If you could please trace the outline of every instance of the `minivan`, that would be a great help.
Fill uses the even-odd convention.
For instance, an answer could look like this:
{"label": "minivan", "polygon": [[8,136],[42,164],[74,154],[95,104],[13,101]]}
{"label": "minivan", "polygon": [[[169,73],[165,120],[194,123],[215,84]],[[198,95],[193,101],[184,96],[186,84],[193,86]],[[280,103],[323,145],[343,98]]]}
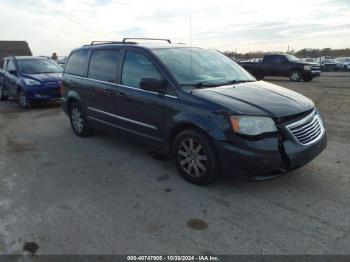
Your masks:
{"label": "minivan", "polygon": [[311,161],[325,149],[327,141],[325,128],[320,114],[312,101],[301,94],[267,82],[257,80],[233,61],[218,51],[172,43],[168,40],[164,43],[146,43],[137,39],[127,38],[119,42],[95,42],[73,50],[68,58],[64,69],[61,88],[63,110],[69,117],[72,128],[76,135],[83,137],[90,135],[95,130],[107,127],[140,139],[164,154],[173,156],[178,171],[188,181],[195,184],[208,184],[220,174],[254,180],[264,180],[280,176]]}

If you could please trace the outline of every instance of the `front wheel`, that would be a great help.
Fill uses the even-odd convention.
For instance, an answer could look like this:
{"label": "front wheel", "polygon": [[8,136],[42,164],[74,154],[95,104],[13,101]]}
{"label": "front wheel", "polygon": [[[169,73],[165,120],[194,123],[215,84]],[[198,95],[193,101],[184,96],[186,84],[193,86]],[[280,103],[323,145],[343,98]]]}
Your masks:
{"label": "front wheel", "polygon": [[178,134],[175,139],[173,145],[173,153],[177,169],[184,179],[194,184],[201,185],[208,184],[216,178],[219,172],[219,168],[215,149],[210,138],[198,131],[190,128],[189,130],[185,130]]}
{"label": "front wheel", "polygon": [[8,98],[8,96],[5,96],[4,93],[4,89],[1,85],[0,88],[0,101],[6,101]]}
{"label": "front wheel", "polygon": [[297,82],[301,81],[302,77],[301,76],[301,72],[297,70],[292,70],[290,74],[290,77],[289,77],[291,81],[296,82]]}
{"label": "front wheel", "polygon": [[20,107],[25,109],[30,107],[30,103],[24,91],[21,89],[20,91],[19,89],[18,95],[18,99],[19,105]]}
{"label": "front wheel", "polygon": [[81,137],[85,137],[91,134],[91,130],[88,125],[86,118],[82,110],[81,111],[81,107],[77,102],[73,102],[70,106],[69,114],[71,126],[73,130],[76,135]]}
{"label": "front wheel", "polygon": [[304,76],[303,79],[305,82],[309,82],[313,80],[313,77],[311,76]]}

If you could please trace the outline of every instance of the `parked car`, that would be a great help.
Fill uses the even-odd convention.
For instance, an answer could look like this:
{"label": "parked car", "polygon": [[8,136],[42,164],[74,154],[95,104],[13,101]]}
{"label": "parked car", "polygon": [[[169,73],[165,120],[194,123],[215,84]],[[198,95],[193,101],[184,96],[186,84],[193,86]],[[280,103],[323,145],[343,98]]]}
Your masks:
{"label": "parked car", "polygon": [[334,58],[330,57],[321,57],[319,58],[321,69],[321,71],[327,72],[331,72],[336,71],[337,67],[337,63]]}
{"label": "parked car", "polygon": [[176,166],[180,174],[187,180],[196,184],[205,184],[211,182],[219,173],[251,179],[266,179],[282,175],[281,173],[304,165],[321,153],[326,146],[326,132],[319,112],[311,100],[302,95],[279,86],[262,81],[258,81],[240,66],[218,51],[172,44],[142,44],[125,41],[89,45],[73,50],[68,58],[62,78],[62,108],[69,117],[72,128],[76,135],[83,137],[90,135],[95,130],[101,128],[111,128],[146,142],[160,152],[174,156]]}
{"label": "parked car", "polygon": [[311,63],[315,63],[319,65],[320,65],[318,61],[317,62],[317,58],[301,58],[300,60],[303,62]]}
{"label": "parked car", "polygon": [[26,56],[19,56],[15,57],[10,57],[4,58],[3,69],[0,69],[0,100],[7,100],[9,96],[18,97],[19,105],[23,108],[29,107],[31,103],[35,102],[55,100],[60,99],[60,82],[62,74],[62,68],[56,63],[47,58]]}
{"label": "parked car", "polygon": [[339,70],[350,71],[350,57],[340,57],[335,60],[337,62],[336,67]]}
{"label": "parked car", "polygon": [[292,55],[286,54],[270,54],[264,56],[262,61],[256,62],[242,62],[239,64],[243,67],[257,78],[262,79],[266,76],[272,76],[289,77],[291,81],[311,81],[315,77],[320,76],[320,66],[315,63],[309,63],[300,61],[299,59]]}

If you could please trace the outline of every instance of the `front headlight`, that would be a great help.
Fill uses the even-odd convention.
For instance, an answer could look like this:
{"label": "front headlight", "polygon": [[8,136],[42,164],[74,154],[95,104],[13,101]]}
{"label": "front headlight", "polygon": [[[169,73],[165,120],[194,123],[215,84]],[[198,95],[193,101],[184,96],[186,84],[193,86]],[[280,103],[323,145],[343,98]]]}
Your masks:
{"label": "front headlight", "polygon": [[230,117],[231,125],[234,131],[241,134],[254,136],[266,133],[276,132],[277,128],[273,119],[269,117],[253,116],[232,116]]}
{"label": "front headlight", "polygon": [[304,65],[304,70],[308,71],[311,70],[311,66],[309,65]]}
{"label": "front headlight", "polygon": [[22,80],[24,81],[24,83],[29,86],[32,86],[41,85],[42,83],[38,81],[32,79],[26,78]]}

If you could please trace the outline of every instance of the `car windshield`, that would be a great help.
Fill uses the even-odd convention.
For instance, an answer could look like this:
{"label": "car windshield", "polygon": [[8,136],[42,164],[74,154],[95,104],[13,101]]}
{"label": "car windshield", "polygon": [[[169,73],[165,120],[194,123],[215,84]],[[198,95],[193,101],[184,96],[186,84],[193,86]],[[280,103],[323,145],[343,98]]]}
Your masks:
{"label": "car windshield", "polygon": [[51,73],[60,73],[63,71],[61,66],[60,66],[56,63],[48,59],[21,59],[23,60],[18,60],[18,63],[20,71],[25,74],[32,74]]}
{"label": "car windshield", "polygon": [[301,60],[293,55],[286,55],[287,59],[291,62],[297,62]]}
{"label": "car windshield", "polygon": [[229,58],[217,51],[198,48],[185,47],[183,48],[174,48],[154,49],[152,50],[165,65],[173,75],[177,81],[182,86],[193,86],[197,87],[212,86],[217,86],[230,83],[234,83],[250,81],[255,81],[255,78]]}

